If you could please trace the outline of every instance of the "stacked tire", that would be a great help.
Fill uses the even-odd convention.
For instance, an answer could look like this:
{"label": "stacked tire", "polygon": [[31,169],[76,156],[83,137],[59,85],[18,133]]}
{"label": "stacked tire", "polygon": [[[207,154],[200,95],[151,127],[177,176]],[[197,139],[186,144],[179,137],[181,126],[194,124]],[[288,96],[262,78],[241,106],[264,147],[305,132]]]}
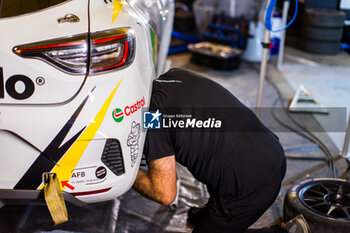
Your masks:
{"label": "stacked tire", "polygon": [[341,40],[343,32],[344,22],[346,18],[346,13],[337,10],[325,9],[310,8],[305,10],[301,31],[301,35],[299,43],[302,49],[308,52],[319,54],[336,54],[339,52]]}

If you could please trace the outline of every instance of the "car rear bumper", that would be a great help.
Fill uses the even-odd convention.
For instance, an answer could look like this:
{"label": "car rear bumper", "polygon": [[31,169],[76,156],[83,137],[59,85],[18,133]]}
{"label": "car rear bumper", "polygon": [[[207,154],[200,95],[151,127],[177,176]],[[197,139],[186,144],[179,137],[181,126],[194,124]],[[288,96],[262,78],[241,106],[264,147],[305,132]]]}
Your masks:
{"label": "car rear bumper", "polygon": [[[18,190],[4,189],[0,189],[0,206],[1,208],[1,203],[5,204],[14,205],[26,204],[33,201],[43,202],[44,200],[44,192],[41,190]],[[83,206],[87,203],[81,201],[78,199],[73,195],[63,191],[62,194],[65,201],[70,203],[76,206]]]}

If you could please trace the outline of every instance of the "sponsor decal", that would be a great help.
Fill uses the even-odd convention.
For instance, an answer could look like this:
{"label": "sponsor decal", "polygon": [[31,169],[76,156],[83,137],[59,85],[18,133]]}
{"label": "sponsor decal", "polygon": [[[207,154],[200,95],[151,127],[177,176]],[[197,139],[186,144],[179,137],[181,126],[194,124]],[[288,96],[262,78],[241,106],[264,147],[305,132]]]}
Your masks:
{"label": "sponsor decal", "polygon": [[[88,185],[98,184],[103,182],[106,180],[107,170],[104,166],[98,166],[100,167],[94,166],[89,167],[77,168],[76,168],[73,172],[71,177],[69,181],[71,185],[71,186],[75,186],[75,188],[83,186]],[[68,185],[67,188],[69,188]]]}
{"label": "sponsor decal", "polygon": [[200,128],[209,129],[216,129],[221,128],[222,121],[214,118],[200,119],[195,118],[191,115],[181,114],[172,114],[168,115],[160,113],[158,109],[157,111],[153,112],[149,112],[145,111],[143,117],[143,123],[144,129],[149,129],[172,128],[193,128],[202,129]]}
{"label": "sponsor decal", "polygon": [[113,111],[112,115],[114,120],[119,123],[120,122],[124,119],[124,115],[123,111],[119,108],[117,108]]}
{"label": "sponsor decal", "polygon": [[[24,75],[17,74],[10,77],[4,82],[3,68],[1,66],[0,69],[0,99],[3,99],[6,93],[13,98],[19,100],[23,100],[28,98],[32,96],[35,90],[35,85],[33,81],[28,77]],[[16,87],[18,83],[21,83],[23,87],[23,90],[18,90]]]}
{"label": "sponsor decal", "polygon": [[128,136],[127,141],[127,146],[130,147],[131,165],[131,167],[133,167],[137,159],[139,151],[139,141],[141,128],[140,124],[133,121],[131,126],[131,130]]}
{"label": "sponsor decal", "polygon": [[99,179],[101,179],[105,178],[107,173],[107,169],[105,167],[101,166],[97,168],[95,172],[96,177]]}
{"label": "sponsor decal", "polygon": [[143,98],[137,101],[137,102],[132,105],[124,107],[123,111],[119,108],[114,109],[112,113],[112,116],[115,121],[119,123],[123,121],[124,117],[125,116],[129,116],[133,114],[139,110],[144,106],[145,106],[145,97],[141,97]]}
{"label": "sponsor decal", "polygon": [[86,175],[85,171],[76,171],[75,173],[74,171],[71,177],[72,178],[74,178],[85,177]]}

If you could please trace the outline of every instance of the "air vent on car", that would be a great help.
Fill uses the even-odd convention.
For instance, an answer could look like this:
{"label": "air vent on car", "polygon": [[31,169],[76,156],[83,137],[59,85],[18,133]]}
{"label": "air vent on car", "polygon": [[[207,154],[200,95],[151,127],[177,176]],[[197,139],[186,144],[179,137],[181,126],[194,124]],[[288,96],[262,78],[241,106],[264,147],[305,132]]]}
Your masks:
{"label": "air vent on car", "polygon": [[115,174],[118,176],[124,174],[125,172],[121,147],[120,142],[116,139],[107,139],[104,148],[103,153],[101,159],[104,164]]}

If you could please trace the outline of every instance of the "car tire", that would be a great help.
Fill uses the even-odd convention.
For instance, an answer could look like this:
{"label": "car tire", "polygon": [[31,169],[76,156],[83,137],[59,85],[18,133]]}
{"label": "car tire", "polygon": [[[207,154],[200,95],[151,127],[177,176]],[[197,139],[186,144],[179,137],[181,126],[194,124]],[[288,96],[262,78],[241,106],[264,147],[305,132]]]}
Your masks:
{"label": "car tire", "polygon": [[343,32],[343,28],[325,28],[321,27],[307,26],[306,25],[302,27],[301,32],[301,36],[305,38],[316,40],[329,41],[335,41],[339,42],[341,40]]}
{"label": "car tire", "polygon": [[314,40],[306,38],[300,38],[299,41],[299,46],[305,51],[317,54],[333,55],[337,54],[340,50],[340,40],[338,41],[322,41]]}
{"label": "car tire", "polygon": [[343,179],[323,178],[304,181],[288,190],[285,197],[283,215],[284,213],[284,221],[286,222],[300,214],[303,214],[309,225],[311,232],[324,233],[344,232],[349,232],[350,226],[350,182]]}
{"label": "car tire", "polygon": [[302,21],[308,25],[310,25],[320,27],[333,27],[337,28],[342,27],[344,26],[344,22],[346,18],[346,14],[344,12],[336,10],[326,9],[309,8],[305,10],[304,17],[304,21]]}

